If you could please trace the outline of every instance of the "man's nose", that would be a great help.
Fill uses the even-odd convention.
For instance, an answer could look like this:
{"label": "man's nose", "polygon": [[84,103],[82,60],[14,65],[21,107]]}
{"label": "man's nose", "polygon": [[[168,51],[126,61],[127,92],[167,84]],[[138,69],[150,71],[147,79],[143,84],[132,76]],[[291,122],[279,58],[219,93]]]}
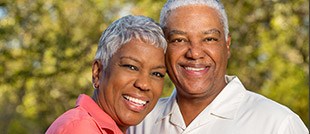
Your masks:
{"label": "man's nose", "polygon": [[188,58],[194,60],[198,59],[203,58],[206,54],[203,50],[202,44],[198,42],[191,42],[191,44],[190,44],[186,53],[186,58]]}

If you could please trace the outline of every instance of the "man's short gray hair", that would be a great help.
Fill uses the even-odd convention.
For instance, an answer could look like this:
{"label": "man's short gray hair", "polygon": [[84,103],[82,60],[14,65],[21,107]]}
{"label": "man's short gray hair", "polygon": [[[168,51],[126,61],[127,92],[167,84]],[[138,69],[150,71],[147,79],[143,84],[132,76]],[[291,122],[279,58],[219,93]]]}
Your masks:
{"label": "man's short gray hair", "polygon": [[129,15],[121,18],[113,22],[101,35],[97,50],[95,57],[95,60],[101,60],[101,61],[104,66],[103,65],[103,70],[105,70],[108,64],[110,59],[117,50],[123,45],[129,42],[133,39],[137,39],[146,43],[149,43],[154,46],[157,47],[163,48],[165,53],[167,47],[167,43],[164,37],[163,31],[162,30],[158,23],[156,23],[153,19],[143,16],[135,16]]}
{"label": "man's short gray hair", "polygon": [[173,10],[177,8],[192,5],[203,5],[208,6],[214,9],[219,13],[221,22],[223,26],[225,37],[226,41],[229,33],[229,31],[227,15],[224,8],[223,4],[219,1],[221,0],[167,0],[166,4],[163,7],[161,11],[160,18],[160,23],[163,28],[165,28],[166,27],[167,19],[171,12]]}

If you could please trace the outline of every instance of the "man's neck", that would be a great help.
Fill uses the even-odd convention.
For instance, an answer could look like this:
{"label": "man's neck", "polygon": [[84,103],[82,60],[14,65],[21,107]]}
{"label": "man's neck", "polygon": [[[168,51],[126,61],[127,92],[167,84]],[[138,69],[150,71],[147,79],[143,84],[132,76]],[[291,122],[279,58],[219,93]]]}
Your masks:
{"label": "man's neck", "polygon": [[177,90],[178,92],[176,98],[184,121],[187,127],[205,108],[219,95],[219,94],[225,87],[227,84],[224,79],[221,80],[217,80],[220,81],[214,86],[205,92],[200,94],[192,95],[194,94],[189,94],[185,92],[181,92],[184,90],[178,89]]}
{"label": "man's neck", "polygon": [[177,99],[180,110],[183,117],[183,119],[187,127],[204,109],[214,100],[214,99],[216,96],[214,97],[210,97],[206,99],[202,100],[196,99],[190,98],[192,99],[181,98],[183,99]]}

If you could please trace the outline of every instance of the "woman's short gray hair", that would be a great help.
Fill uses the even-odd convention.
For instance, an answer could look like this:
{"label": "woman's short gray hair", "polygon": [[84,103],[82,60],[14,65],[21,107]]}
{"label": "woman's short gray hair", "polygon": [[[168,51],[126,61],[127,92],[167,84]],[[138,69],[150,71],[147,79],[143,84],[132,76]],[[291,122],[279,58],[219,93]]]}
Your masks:
{"label": "woman's short gray hair", "polygon": [[226,41],[229,33],[229,31],[227,15],[224,8],[223,4],[219,1],[221,0],[167,0],[166,4],[163,7],[161,11],[160,18],[160,23],[163,28],[166,26],[167,19],[171,11],[177,8],[192,5],[204,5],[213,8],[219,13],[221,22],[223,26],[225,37]]}
{"label": "woman's short gray hair", "polygon": [[156,23],[153,19],[143,16],[135,16],[129,15],[121,18],[113,22],[102,34],[100,38],[97,50],[95,57],[95,60],[101,60],[102,64],[104,65],[103,68],[105,70],[108,64],[110,59],[117,50],[123,45],[127,43],[133,39],[134,38],[158,47],[163,48],[165,53],[167,47],[167,43],[164,37],[163,31],[162,30],[158,23]]}

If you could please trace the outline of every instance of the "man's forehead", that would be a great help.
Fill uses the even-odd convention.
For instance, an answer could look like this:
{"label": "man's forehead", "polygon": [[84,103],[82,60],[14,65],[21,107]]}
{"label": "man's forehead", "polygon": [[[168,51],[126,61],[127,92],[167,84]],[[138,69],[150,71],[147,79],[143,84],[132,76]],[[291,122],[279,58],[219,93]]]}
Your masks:
{"label": "man's forehead", "polygon": [[[179,29],[170,29],[170,31],[168,27],[166,30],[166,34],[171,35],[184,35],[189,34],[189,32]],[[208,35],[206,34],[219,34],[220,36],[221,32],[221,31],[215,28],[211,28],[213,29],[202,30],[198,31],[200,30],[195,30],[199,33]]]}

